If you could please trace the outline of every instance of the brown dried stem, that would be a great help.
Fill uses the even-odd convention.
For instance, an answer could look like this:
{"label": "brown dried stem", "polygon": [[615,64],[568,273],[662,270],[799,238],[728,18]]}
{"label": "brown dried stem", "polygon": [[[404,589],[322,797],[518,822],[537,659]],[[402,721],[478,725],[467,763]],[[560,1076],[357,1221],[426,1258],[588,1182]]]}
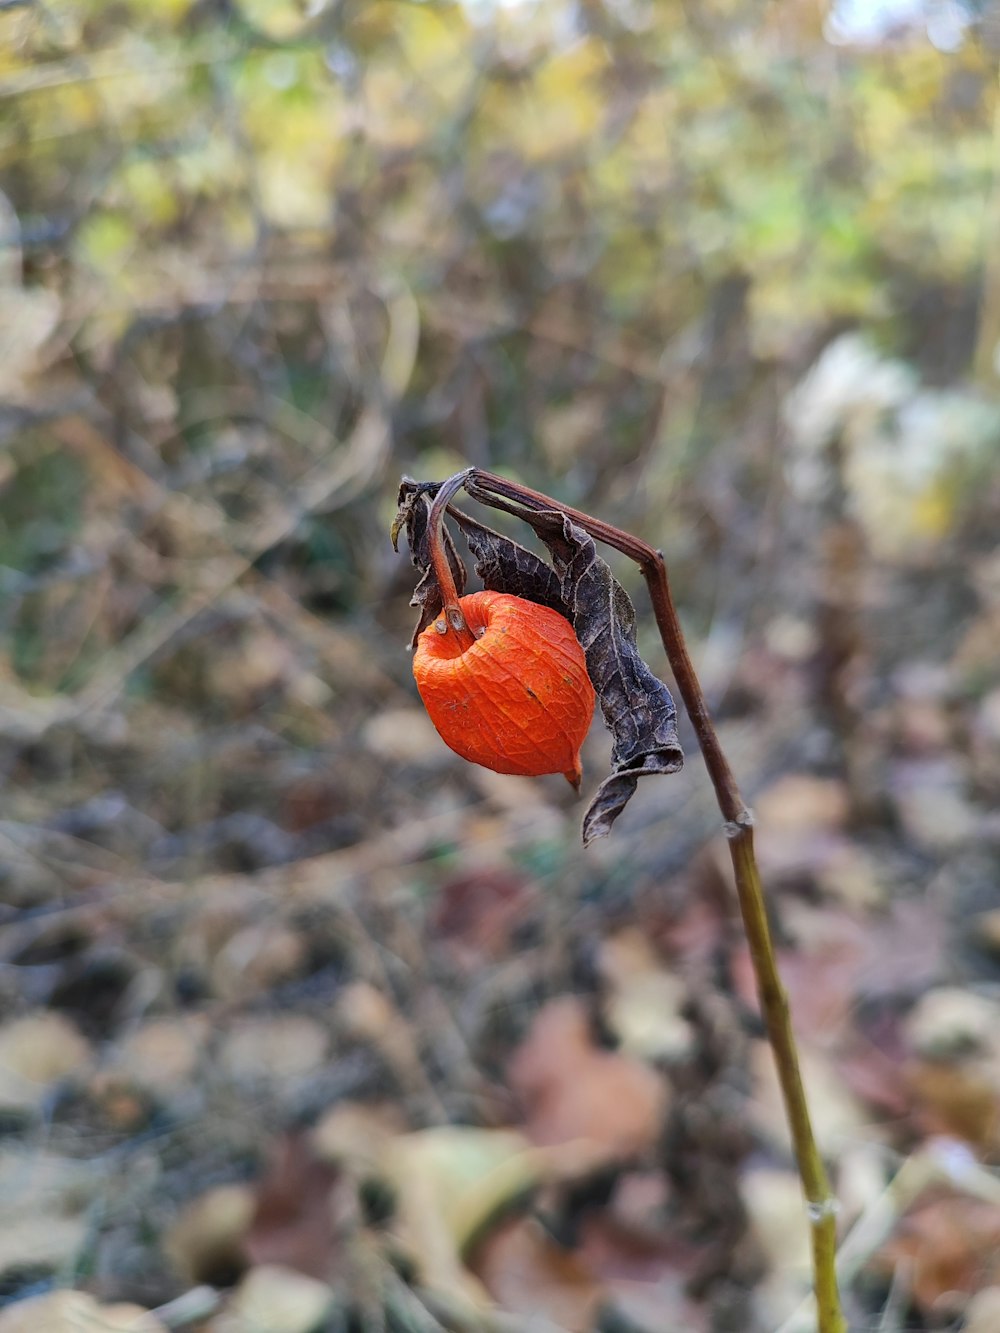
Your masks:
{"label": "brown dried stem", "polygon": [[662,642],[680,694],[695,731],[725,825],[743,922],[748,940],[764,1022],[777,1067],[798,1170],[808,1206],[819,1333],[846,1333],[847,1327],[841,1308],[836,1271],[836,1201],[813,1133],[790,1016],[787,995],[779,975],[763,889],[753,845],[753,823],[715,730],[672,598],[663,554],[637,537],[531,489],[478,469],[472,469],[446,481],[435,501],[435,506],[469,480],[482,489],[531,509],[560,511],[594,538],[625,554],[639,566],[647,585]]}
{"label": "brown dried stem", "polygon": [[434,574],[442,599],[442,617],[434,623],[439,633],[454,633],[460,646],[464,649],[474,645],[475,638],[466,621],[459,604],[459,595],[443,543],[443,523],[446,510],[455,493],[462,488],[467,478],[467,473],[459,473],[445,481],[436,493],[428,518],[428,548]]}

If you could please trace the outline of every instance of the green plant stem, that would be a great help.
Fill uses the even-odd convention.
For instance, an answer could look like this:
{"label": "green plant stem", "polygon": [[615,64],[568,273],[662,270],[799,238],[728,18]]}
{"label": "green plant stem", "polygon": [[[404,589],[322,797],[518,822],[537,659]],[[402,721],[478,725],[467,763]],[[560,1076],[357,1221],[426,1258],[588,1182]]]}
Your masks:
{"label": "green plant stem", "polygon": [[686,711],[691,719],[725,824],[739,902],[767,1035],[774,1055],[811,1228],[814,1287],[817,1304],[818,1333],[848,1333],[841,1307],[836,1272],[836,1202],[812,1129],[786,993],[780,977],[753,842],[753,822],[719,740],[674,606],[662,552],[628,533],[531,489],[473,468],[462,479],[532,509],[558,510],[596,539],[622,552],[638,565],[646,581],[661,639]]}

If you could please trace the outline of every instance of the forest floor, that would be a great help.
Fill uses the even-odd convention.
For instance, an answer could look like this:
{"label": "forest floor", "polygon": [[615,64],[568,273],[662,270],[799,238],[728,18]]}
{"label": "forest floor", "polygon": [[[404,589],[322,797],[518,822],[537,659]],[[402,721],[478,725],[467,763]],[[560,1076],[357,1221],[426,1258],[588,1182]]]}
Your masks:
{"label": "forest floor", "polygon": [[[406,658],[408,561],[386,568],[378,615],[368,620],[312,614],[294,571],[240,574],[167,634],[136,685],[128,660],[110,654],[81,703],[4,715],[4,889],[0,920],[0,1253],[3,1333],[92,1328],[308,1333],[310,1329],[685,1330],[713,1333],[808,1329],[808,1230],[716,813],[689,730],[682,773],[648,780],[609,837],[584,853],[577,834],[580,807],[561,778],[511,779],[465,765],[442,746],[414,695]],[[840,1197],[845,1293],[853,1329],[1000,1328],[1000,854],[999,564],[971,535],[932,570],[885,564],[837,583],[813,620],[775,614],[721,658],[711,639],[692,643],[717,697],[721,734],[756,814],[759,853],[820,1143]],[[159,512],[133,540],[155,559],[178,561]],[[610,744],[598,721],[585,749],[588,792],[605,772]],[[129,597],[125,578],[106,584],[88,615]],[[45,648],[70,653],[74,605]]]}

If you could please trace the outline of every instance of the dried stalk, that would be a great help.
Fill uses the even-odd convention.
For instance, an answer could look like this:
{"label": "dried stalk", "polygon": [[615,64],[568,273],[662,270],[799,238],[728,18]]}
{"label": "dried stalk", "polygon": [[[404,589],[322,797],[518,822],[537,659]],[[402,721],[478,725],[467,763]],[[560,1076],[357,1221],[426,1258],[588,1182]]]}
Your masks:
{"label": "dried stalk", "polygon": [[677,687],[693,726],[723,816],[740,906],[768,1039],[774,1055],[810,1224],[818,1333],[848,1333],[839,1297],[836,1267],[836,1202],[812,1129],[790,1017],[787,995],[779,974],[753,842],[753,822],[719,740],[673,604],[663,553],[631,534],[526,487],[478,469],[471,469],[443,484],[449,496],[468,480],[484,490],[531,509],[559,511],[596,539],[621,552],[638,565],[645,579],[662,641]]}

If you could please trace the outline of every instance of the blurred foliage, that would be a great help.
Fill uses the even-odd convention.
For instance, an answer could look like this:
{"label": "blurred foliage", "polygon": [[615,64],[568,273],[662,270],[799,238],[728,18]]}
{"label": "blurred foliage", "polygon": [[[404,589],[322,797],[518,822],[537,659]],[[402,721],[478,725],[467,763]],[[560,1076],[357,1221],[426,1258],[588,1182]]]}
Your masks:
{"label": "blurred foliage", "polygon": [[[905,1083],[917,1037],[896,1031],[918,994],[939,981],[998,976],[996,816],[1000,792],[1000,471],[1000,203],[996,16],[987,4],[789,0],[0,0],[0,1061],[0,1125],[28,1160],[39,1143],[62,1164],[103,1152],[87,1219],[60,1233],[33,1186],[36,1250],[13,1244],[25,1219],[0,1230],[0,1294],[55,1280],[155,1303],[179,1294],[162,1242],[181,1201],[259,1171],[276,1129],[382,1096],[409,1130],[452,1122],[493,1149],[498,1125],[526,1126],[548,1146],[586,1114],[621,1138],[603,1034],[608,1029],[648,1084],[648,1034],[674,1039],[660,1082],[678,1096],[670,1160],[645,1167],[659,1244],[665,1187],[690,1235],[723,1239],[692,1315],[690,1253],[657,1254],[652,1278],[674,1274],[674,1326],[744,1327],[756,1260],[738,1254],[748,1209],[745,1164],[783,1153],[743,1029],[753,996],[711,834],[718,820],[698,764],[635,801],[613,842],[582,856],[566,784],[505,780],[452,759],[417,706],[406,655],[412,570],[387,541],[399,472],[437,478],[468,463],[502,470],[636,531],[664,548],[697,661],[748,797],[754,801],[794,1005],[822,1072],[833,1048],[821,1006],[832,997],[846,1051],[861,1031],[860,1106],[844,1142],[869,1149],[873,1123],[901,1156],[938,1132],[970,1136],[931,1041],[922,1092]],[[495,1293],[520,1244],[548,1285],[565,1252],[519,1219],[501,1261],[481,1254],[476,1278],[509,1310],[524,1293]],[[532,1114],[510,1102],[509,1056],[539,1015],[537,1066],[557,1074]],[[997,1053],[981,1097],[979,1066],[964,1072],[990,1119],[968,1141],[996,1162]],[[639,644],[659,671],[659,645],[640,598]],[[329,1227],[327,1180],[297,1151]],[[943,941],[965,915],[979,925],[954,957]],[[228,1286],[244,1256],[189,1278]],[[566,1228],[604,1206],[571,1191]],[[607,756],[598,726],[586,748],[589,782]],[[600,1241],[592,1272],[615,1269],[620,1251]],[[942,1279],[919,1287],[919,1305],[963,1284]],[[410,1165],[438,1140],[406,1134]],[[797,1183],[789,1178],[791,1229],[802,1234]],[[965,1032],[938,991],[939,1027]],[[986,1001],[964,1024],[998,1030]],[[653,1096],[648,1142],[666,1142]]]}
{"label": "blurred foliage", "polygon": [[[255,577],[298,609],[270,610],[276,627],[302,612],[378,623],[381,659],[397,683],[407,675],[389,648],[401,634],[404,570],[390,563],[383,536],[395,473],[440,474],[465,461],[510,470],[579,504],[592,504],[664,545],[696,629],[752,619],[790,591],[788,555],[831,506],[806,472],[834,468],[876,556],[934,550],[990,504],[988,457],[1000,434],[989,396],[995,307],[996,31],[970,8],[956,40],[939,50],[917,22],[868,44],[830,41],[839,20],[815,3],[718,0],[697,7],[635,0],[511,4],[210,0],[51,1],[0,7],[0,570],[7,706],[17,715],[67,693],[86,709],[128,687],[175,704],[214,689],[206,674],[226,635],[195,646],[208,614],[238,587],[256,607]],[[258,666],[235,713],[247,716],[289,665]],[[164,684],[178,655],[186,661],[173,692]],[[826,360],[789,396],[824,347]],[[313,709],[331,682],[318,672]],[[235,657],[247,630],[230,628]],[[967,387],[975,363],[983,394]]]}
{"label": "blurred foliage", "polygon": [[[855,522],[865,557],[896,569],[964,561],[959,534],[990,544],[1000,423],[989,392],[991,320],[1000,286],[989,271],[996,196],[996,32],[971,8],[945,50],[915,21],[867,44],[844,40],[842,16],[810,1],[717,0],[699,7],[634,0],[499,4],[266,0],[54,0],[0,6],[0,632],[0,723],[19,745],[95,717],[124,696],[161,713],[190,747],[176,771],[200,797],[165,791],[156,763],[139,776],[143,808],[168,828],[247,812],[248,783],[223,756],[259,724],[286,761],[307,769],[345,762],[358,789],[317,797],[340,842],[360,835],[385,757],[353,763],[366,717],[412,695],[405,656],[407,563],[393,560],[384,538],[397,474],[441,475],[466,462],[502,469],[634,528],[665,548],[690,626],[719,645],[708,684],[725,688],[725,648],[782,609],[811,618],[841,574],[819,536],[831,522]],[[87,766],[69,749],[76,798],[120,784],[129,764]],[[261,816],[278,799],[258,773]],[[293,854],[278,836],[252,856]],[[394,785],[395,812],[418,807]],[[639,643],[656,652],[647,620]]]}

